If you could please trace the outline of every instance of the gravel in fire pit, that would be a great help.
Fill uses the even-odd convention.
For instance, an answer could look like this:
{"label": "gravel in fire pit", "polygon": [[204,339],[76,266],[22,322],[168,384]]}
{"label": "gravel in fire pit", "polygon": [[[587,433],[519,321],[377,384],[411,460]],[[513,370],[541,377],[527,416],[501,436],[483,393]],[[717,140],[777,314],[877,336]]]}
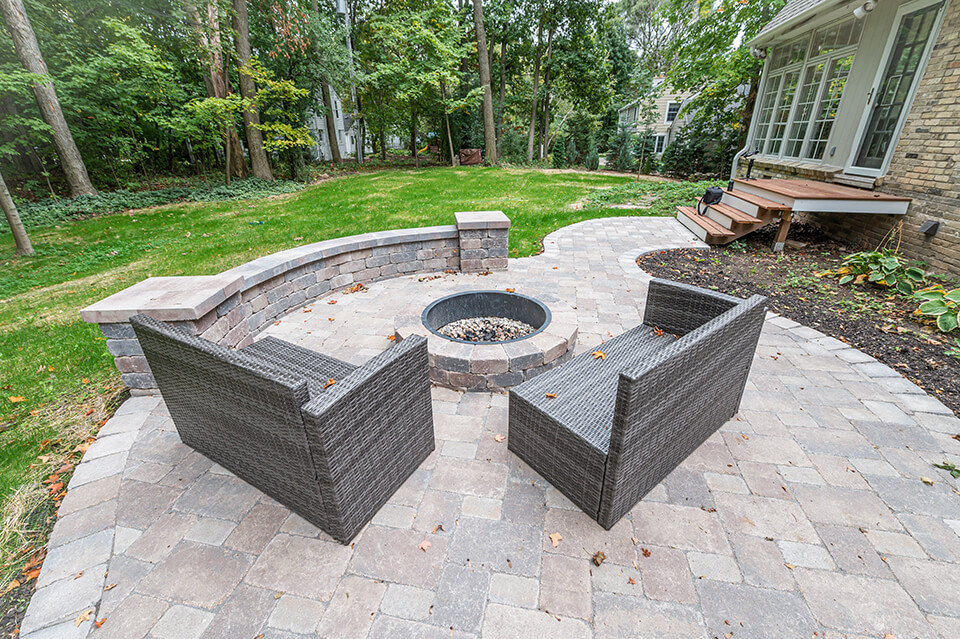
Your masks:
{"label": "gravel in fire pit", "polygon": [[520,321],[502,317],[476,317],[458,320],[445,325],[439,329],[440,333],[450,338],[474,342],[500,342],[518,338],[531,334],[535,331],[535,327]]}

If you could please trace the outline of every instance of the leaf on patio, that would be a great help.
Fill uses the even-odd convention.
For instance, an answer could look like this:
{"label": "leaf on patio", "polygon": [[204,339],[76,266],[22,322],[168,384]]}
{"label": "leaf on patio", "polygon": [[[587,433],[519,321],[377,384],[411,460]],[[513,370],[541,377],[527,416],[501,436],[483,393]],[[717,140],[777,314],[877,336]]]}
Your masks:
{"label": "leaf on patio", "polygon": [[925,484],[930,486],[934,485],[934,481],[930,478],[926,477],[920,477],[921,482]]}
{"label": "leaf on patio", "polygon": [[496,442],[503,442],[506,438],[506,436],[502,434],[495,434],[494,438]]}
{"label": "leaf on patio", "polygon": [[606,355],[603,351],[598,350],[591,353],[593,355],[594,359],[598,359],[605,360]]}
{"label": "leaf on patio", "polygon": [[389,335],[385,338],[392,342],[396,341],[396,335]]}
{"label": "leaf on patio", "polygon": [[444,531],[443,525],[439,523],[432,529],[431,534],[435,534],[439,531]]}
{"label": "leaf on patio", "polygon": [[311,313],[313,309],[309,309],[303,309],[303,313]]}
{"label": "leaf on patio", "polygon": [[74,621],[75,627],[79,627],[83,622],[90,620],[91,616],[94,612],[93,607],[82,612],[76,617]]}
{"label": "leaf on patio", "polygon": [[94,625],[96,628],[100,628],[105,623],[106,619],[107,618],[101,618],[100,620],[95,622]]}
{"label": "leaf on patio", "polygon": [[334,317],[328,317],[328,321],[332,322],[336,320],[335,319]]}
{"label": "leaf on patio", "polygon": [[598,551],[593,555],[592,560],[595,565],[599,567],[603,562],[606,558],[606,554],[601,551]]}
{"label": "leaf on patio", "polygon": [[333,378],[329,378],[326,384],[324,384],[323,388],[325,389],[335,384],[336,382]]}
{"label": "leaf on patio", "polygon": [[558,394],[554,393],[546,393],[546,398],[556,398]]}
{"label": "leaf on patio", "polygon": [[956,434],[952,436],[952,439],[954,439],[958,441],[960,441],[960,434]]}
{"label": "leaf on patio", "polygon": [[81,570],[74,575],[74,579],[77,579],[83,576],[84,572],[85,571]]}
{"label": "leaf on patio", "polygon": [[647,558],[651,556],[652,552],[648,549],[641,547],[641,552],[643,557]]}
{"label": "leaf on patio", "polygon": [[336,299],[333,299],[326,302],[331,305],[338,303]]}
{"label": "leaf on patio", "polygon": [[629,578],[628,579],[628,583],[631,585],[635,585],[636,583],[635,579],[631,577]]}
{"label": "leaf on patio", "polygon": [[118,584],[117,583],[113,583],[104,587],[104,591],[109,591],[115,588]]}
{"label": "leaf on patio", "polygon": [[509,293],[513,293],[515,292],[515,288],[506,288],[505,291]]}
{"label": "leaf on patio", "polygon": [[794,566],[792,563],[786,562],[788,563],[784,563],[784,566],[791,570],[795,568],[795,564]]}
{"label": "leaf on patio", "polygon": [[560,533],[551,533],[549,536],[550,539],[554,548],[559,548],[559,543],[563,538]]}
{"label": "leaf on patio", "polygon": [[418,549],[424,552],[426,552],[428,548],[429,548],[433,545],[432,544],[429,540],[424,540],[418,545]]}
{"label": "leaf on patio", "polygon": [[284,591],[280,591],[275,593],[274,594],[274,599],[276,600],[280,600],[278,599],[282,598],[285,593]]}

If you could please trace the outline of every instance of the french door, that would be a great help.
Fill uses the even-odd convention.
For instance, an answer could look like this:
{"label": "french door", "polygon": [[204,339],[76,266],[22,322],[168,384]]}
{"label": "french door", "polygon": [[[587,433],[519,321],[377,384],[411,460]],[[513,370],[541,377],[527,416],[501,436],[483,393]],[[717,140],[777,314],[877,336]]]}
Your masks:
{"label": "french door", "polygon": [[942,0],[919,0],[902,5],[898,13],[878,73],[869,96],[857,138],[859,143],[847,169],[847,173],[878,177],[884,173],[913,99],[914,94],[937,33],[943,5]]}

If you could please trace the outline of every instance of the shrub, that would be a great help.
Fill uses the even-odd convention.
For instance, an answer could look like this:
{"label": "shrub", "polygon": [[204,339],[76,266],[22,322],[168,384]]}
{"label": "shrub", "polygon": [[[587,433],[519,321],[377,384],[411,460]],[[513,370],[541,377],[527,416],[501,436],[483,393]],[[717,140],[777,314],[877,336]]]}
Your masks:
{"label": "shrub", "polygon": [[504,130],[501,135],[500,152],[500,159],[512,164],[521,164],[526,162],[526,139],[513,127],[509,127]]}
{"label": "shrub", "polygon": [[586,157],[585,162],[586,168],[589,170],[594,171],[598,170],[599,166],[599,157],[597,149],[595,145],[591,145],[590,149]]}
{"label": "shrub", "polygon": [[556,169],[561,169],[566,167],[565,146],[563,138],[558,136],[554,143],[552,155],[552,167]]}
{"label": "shrub", "polygon": [[[244,180],[234,180],[229,187],[222,184],[209,189],[205,187],[169,187],[156,190],[135,192],[124,190],[102,193],[95,196],[84,196],[47,202],[17,204],[22,221],[28,226],[50,225],[75,217],[119,212],[125,210],[149,207],[181,202],[209,202],[240,199],[258,198],[298,191],[306,186],[299,182],[279,180],[271,181],[252,178]],[[0,223],[0,233],[9,232],[9,227]]]}
{"label": "shrub", "polygon": [[860,252],[849,255],[845,258],[841,267],[835,271],[827,271],[821,274],[839,277],[839,284],[843,285],[849,283],[858,284],[870,282],[880,286],[893,288],[905,295],[912,295],[916,287],[925,284],[925,275],[919,268],[906,266],[902,258],[892,249],[883,248],[875,251]]}
{"label": "shrub", "polygon": [[565,157],[566,163],[570,166],[576,166],[578,163],[579,153],[575,141],[573,137],[569,137],[566,144],[565,153]]}
{"label": "shrub", "polygon": [[938,284],[918,290],[915,296],[922,301],[915,314],[935,320],[938,330],[947,333],[956,330],[960,324],[960,288],[946,291],[942,285]]}

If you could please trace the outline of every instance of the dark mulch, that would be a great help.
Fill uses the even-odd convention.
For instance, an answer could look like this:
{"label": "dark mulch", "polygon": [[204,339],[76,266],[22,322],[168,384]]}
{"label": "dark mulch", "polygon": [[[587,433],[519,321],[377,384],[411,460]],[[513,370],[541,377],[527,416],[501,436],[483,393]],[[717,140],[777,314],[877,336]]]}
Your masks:
{"label": "dark mulch", "polygon": [[729,246],[704,250],[685,249],[659,252],[641,257],[637,262],[642,269],[657,277],[681,281],[742,297],[759,294],[768,296],[771,310],[848,343],[893,368],[934,396],[960,416],[960,359],[946,353],[951,347],[960,350],[958,336],[948,337],[919,322],[911,313],[917,308],[914,300],[874,286],[840,286],[835,278],[815,276],[820,272],[838,268],[843,258],[855,249],[833,240],[812,228],[796,224],[791,230],[791,239],[803,243],[780,254],[771,253],[773,229],[758,231]]}

